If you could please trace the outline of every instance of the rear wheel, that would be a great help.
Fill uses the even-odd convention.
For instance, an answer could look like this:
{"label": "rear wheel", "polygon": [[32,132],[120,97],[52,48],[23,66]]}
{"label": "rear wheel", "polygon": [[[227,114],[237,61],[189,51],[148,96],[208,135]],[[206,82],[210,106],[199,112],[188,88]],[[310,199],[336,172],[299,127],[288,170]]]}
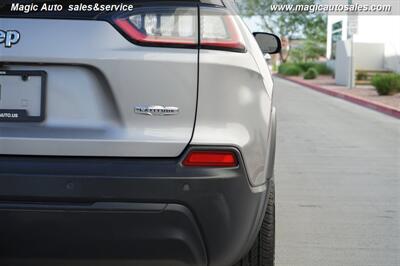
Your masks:
{"label": "rear wheel", "polygon": [[274,266],[275,244],[275,194],[274,185],[272,182],[271,190],[269,196],[268,204],[261,228],[257,237],[250,251],[236,264],[234,266]]}

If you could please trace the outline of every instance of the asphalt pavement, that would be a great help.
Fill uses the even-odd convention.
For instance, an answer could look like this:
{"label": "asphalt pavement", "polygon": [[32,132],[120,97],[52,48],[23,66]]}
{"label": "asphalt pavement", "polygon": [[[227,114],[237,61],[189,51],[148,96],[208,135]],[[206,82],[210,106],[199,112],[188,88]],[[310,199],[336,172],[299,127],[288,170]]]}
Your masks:
{"label": "asphalt pavement", "polygon": [[275,77],[275,102],[278,118],[278,132],[275,177],[276,183],[276,230],[276,265],[316,265],[320,266],[331,265],[380,265],[400,265],[400,120],[365,108],[309,89]]}

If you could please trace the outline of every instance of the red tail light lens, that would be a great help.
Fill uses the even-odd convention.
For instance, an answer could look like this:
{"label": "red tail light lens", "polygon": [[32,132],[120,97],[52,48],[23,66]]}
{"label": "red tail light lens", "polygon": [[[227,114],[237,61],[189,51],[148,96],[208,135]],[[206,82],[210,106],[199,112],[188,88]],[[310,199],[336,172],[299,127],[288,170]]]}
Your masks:
{"label": "red tail light lens", "polygon": [[229,13],[223,9],[217,8],[200,8],[200,44],[202,48],[210,49],[214,49],[229,50],[240,52],[244,52],[245,48],[240,31],[232,14]]}
{"label": "red tail light lens", "polygon": [[227,151],[190,151],[184,160],[183,163],[184,166],[188,166],[209,167],[234,167],[238,165],[238,162],[236,156],[233,152]]}
{"label": "red tail light lens", "polygon": [[[116,26],[128,39],[137,44],[151,46],[181,47],[226,50],[240,52],[244,52],[245,48],[241,33],[232,14],[231,14],[223,8],[200,7],[189,6],[181,7],[166,6],[162,7],[149,6],[137,8],[132,12],[114,17],[113,21]],[[200,20],[199,17],[198,10],[200,10]]]}
{"label": "red tail light lens", "polygon": [[145,45],[166,46],[197,46],[198,42],[198,33],[197,8],[193,7],[150,7],[146,8],[138,8],[132,13],[114,18],[114,22],[120,30],[134,42]]}

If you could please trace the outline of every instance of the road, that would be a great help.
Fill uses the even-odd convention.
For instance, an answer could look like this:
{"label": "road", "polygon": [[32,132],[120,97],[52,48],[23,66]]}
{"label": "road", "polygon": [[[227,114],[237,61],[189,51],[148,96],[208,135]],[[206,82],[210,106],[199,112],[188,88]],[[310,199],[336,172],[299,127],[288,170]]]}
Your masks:
{"label": "road", "polygon": [[400,120],[379,113],[311,90],[284,80],[275,78],[275,104],[278,110],[278,133],[275,176],[277,209],[276,265],[305,265],[309,266],[344,265],[400,265]]}

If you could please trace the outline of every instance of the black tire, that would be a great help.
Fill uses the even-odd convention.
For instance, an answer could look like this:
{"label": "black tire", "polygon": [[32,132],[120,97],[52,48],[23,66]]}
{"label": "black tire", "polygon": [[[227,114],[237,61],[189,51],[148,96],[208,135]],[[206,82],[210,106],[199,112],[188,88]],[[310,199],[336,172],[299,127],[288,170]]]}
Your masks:
{"label": "black tire", "polygon": [[271,183],[271,190],[269,194],[269,198],[267,207],[260,231],[252,247],[248,253],[236,264],[234,266],[274,266],[275,246],[275,194],[274,185],[275,184]]}

